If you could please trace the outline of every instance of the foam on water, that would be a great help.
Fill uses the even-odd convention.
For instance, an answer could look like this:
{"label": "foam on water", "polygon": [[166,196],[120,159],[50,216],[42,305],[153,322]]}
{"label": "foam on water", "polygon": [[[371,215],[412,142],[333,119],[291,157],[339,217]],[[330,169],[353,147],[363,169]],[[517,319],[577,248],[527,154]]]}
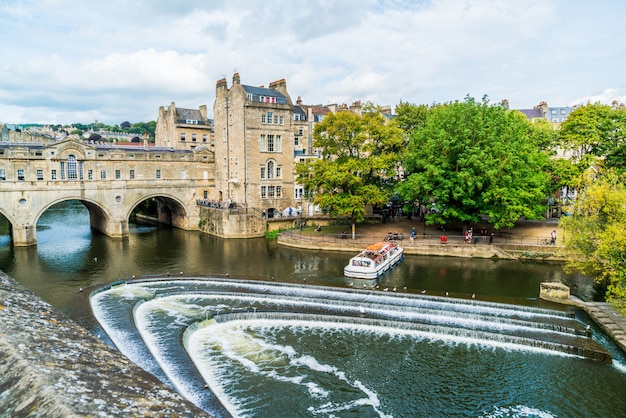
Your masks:
{"label": "foam on water", "polygon": [[[367,335],[429,342],[451,347],[463,346],[474,352],[517,352],[566,357],[577,356],[544,347],[523,344],[525,339],[500,334],[531,331],[535,334],[563,334],[560,329],[569,329],[570,315],[534,308],[525,309],[473,301],[462,303],[417,295],[387,294],[380,292],[330,289],[221,279],[195,280],[182,279],[174,281],[143,282],[119,286],[92,296],[92,307],[103,328],[123,353],[149,371],[156,368],[164,371],[175,388],[198,405],[205,394],[198,382],[191,383],[183,367],[176,363],[185,349],[200,375],[229,412],[237,417],[254,413],[255,399],[233,383],[240,375],[258,376],[260,380],[299,388],[308,393],[311,403],[303,406],[311,415],[340,416],[342,411],[352,411],[364,406],[378,416],[390,416],[381,403],[378,392],[357,378],[349,377],[341,364],[333,365],[320,360],[320,356],[300,351],[298,345],[278,343],[267,337],[281,328],[298,335],[313,330],[329,339],[337,331],[357,339]],[[144,350],[134,348],[138,338],[132,331],[119,331],[126,326],[120,318],[127,318],[114,303],[117,298],[132,310],[137,332],[154,360],[146,362]],[[514,416],[525,416],[527,409],[518,405],[509,407],[494,406],[491,416],[506,416],[507,411]],[[561,324],[552,329],[542,329],[542,322],[550,319]],[[183,347],[178,347],[180,334],[184,329]],[[623,372],[624,366],[614,361],[614,366]],[[301,314],[282,314],[285,312],[306,312]],[[338,391],[349,396],[336,397]]]}

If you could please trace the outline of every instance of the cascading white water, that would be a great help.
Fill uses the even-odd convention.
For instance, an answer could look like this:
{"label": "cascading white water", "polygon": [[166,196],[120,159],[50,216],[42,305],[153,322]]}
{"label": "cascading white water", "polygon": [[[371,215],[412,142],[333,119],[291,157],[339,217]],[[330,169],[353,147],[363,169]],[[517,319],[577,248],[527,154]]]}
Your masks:
{"label": "cascading white water", "polygon": [[[340,416],[354,414],[361,416],[402,416],[423,407],[406,398],[422,395],[406,392],[404,398],[395,394],[407,391],[406,387],[419,388],[424,393],[447,384],[463,385],[443,365],[448,365],[462,376],[469,363],[511,380],[508,365],[522,365],[532,371],[536,363],[559,364],[572,361],[566,353],[583,355],[591,342],[580,334],[581,325],[570,315],[549,310],[473,301],[463,301],[415,295],[337,289],[223,279],[141,281],[92,294],[91,303],[96,317],[121,351],[157,376],[167,375],[165,380],[195,403],[216,415],[263,416],[282,408],[291,413],[281,416]],[[487,393],[474,394],[470,388],[458,388],[436,397],[452,403],[458,400],[462,413],[495,413],[499,383],[490,380],[485,390],[497,393],[492,405],[475,405],[476,399],[492,397]],[[450,410],[451,406],[428,398],[428,411]],[[494,372],[489,364],[494,358],[505,369]],[[132,311],[133,324],[124,321]],[[423,363],[435,359],[439,367]],[[497,407],[518,408],[520,404]],[[144,360],[149,350],[151,361]]]}

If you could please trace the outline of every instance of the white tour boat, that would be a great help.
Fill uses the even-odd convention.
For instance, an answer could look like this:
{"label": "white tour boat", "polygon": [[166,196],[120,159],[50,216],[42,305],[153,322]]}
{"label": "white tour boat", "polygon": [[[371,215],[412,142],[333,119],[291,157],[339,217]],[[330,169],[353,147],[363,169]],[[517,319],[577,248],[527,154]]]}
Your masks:
{"label": "white tour boat", "polygon": [[344,276],[365,279],[376,279],[386,271],[402,260],[403,256],[403,249],[393,242],[383,241],[369,246],[357,255],[351,258],[348,264],[344,269]]}

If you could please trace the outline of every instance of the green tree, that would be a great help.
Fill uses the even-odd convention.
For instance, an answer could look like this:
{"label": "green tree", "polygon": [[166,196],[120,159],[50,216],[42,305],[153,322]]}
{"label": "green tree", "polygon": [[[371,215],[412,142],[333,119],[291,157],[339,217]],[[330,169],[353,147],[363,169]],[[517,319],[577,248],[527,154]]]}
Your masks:
{"label": "green tree", "polygon": [[395,107],[396,114],[395,123],[409,135],[415,130],[425,124],[427,117],[429,113],[429,109],[427,105],[417,105],[402,101]]}
{"label": "green tree", "polygon": [[391,191],[390,179],[395,176],[400,152],[403,146],[402,130],[379,113],[379,109],[371,104],[363,107],[363,115],[358,115],[349,111],[343,111],[329,114],[314,129],[313,146],[322,150],[322,158],[296,164],[297,182],[303,186],[314,203],[320,206],[323,211],[337,217],[345,217],[351,220],[353,235],[355,230],[355,224],[365,220],[365,205],[370,204],[375,206],[388,203]]}
{"label": "green tree", "polygon": [[490,106],[485,96],[482,102],[476,102],[472,97],[466,97],[465,101],[444,104],[431,107],[425,124],[414,131],[405,158],[406,180],[398,185],[398,193],[407,201],[419,201],[434,205],[437,210],[426,217],[428,224],[445,224],[455,220],[465,223],[478,222],[480,214],[487,215],[494,228],[511,227],[521,217],[540,218],[543,214],[548,193],[548,175],[545,169],[548,163],[549,154],[545,149],[547,130],[537,130],[520,112],[511,112],[499,106]]}
{"label": "green tree", "polygon": [[561,218],[560,225],[564,233],[564,244],[567,251],[567,261],[563,269],[569,273],[577,273],[593,277],[596,281],[607,288],[607,299],[626,315],[626,186],[616,170],[609,169],[596,175],[595,170],[589,170],[583,178],[583,182],[570,216]]}
{"label": "green tree", "polygon": [[577,107],[561,126],[560,135],[561,144],[564,148],[574,150],[577,159],[583,159],[587,156],[607,157],[607,167],[625,167],[626,163],[623,158],[626,153],[626,110],[622,108],[615,108],[598,103]]}

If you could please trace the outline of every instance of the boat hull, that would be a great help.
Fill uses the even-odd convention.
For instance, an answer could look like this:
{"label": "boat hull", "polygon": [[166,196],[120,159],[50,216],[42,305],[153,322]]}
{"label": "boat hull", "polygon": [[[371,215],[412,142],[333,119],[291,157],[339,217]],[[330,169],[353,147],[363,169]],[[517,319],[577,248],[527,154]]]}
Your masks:
{"label": "boat hull", "polygon": [[377,265],[372,257],[362,253],[352,258],[351,258],[349,263],[344,268],[344,276],[349,277],[363,279],[376,279],[397,264],[403,259],[404,253],[402,247],[393,246],[392,252],[388,253],[384,260]]}

